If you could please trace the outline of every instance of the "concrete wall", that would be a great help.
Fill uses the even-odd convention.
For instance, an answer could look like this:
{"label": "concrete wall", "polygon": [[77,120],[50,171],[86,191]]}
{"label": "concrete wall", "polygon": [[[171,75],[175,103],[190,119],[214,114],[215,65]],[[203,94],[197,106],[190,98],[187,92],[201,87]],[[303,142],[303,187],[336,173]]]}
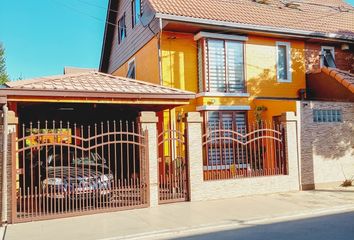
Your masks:
{"label": "concrete wall", "polygon": [[[12,197],[13,199],[12,192],[12,185],[13,177],[12,172],[13,174],[12,167],[12,143],[11,134],[8,135],[8,142],[4,144],[3,137],[4,126],[3,123],[3,114],[1,110],[0,112],[0,180],[0,202],[1,210],[3,205],[2,198],[3,188],[2,190],[3,176],[3,145],[6,144],[8,145],[7,150],[8,148],[7,155],[7,189],[8,193],[7,198],[7,222],[12,222],[12,202],[13,204]],[[13,133],[15,129],[15,125],[17,124],[17,118],[15,118],[14,112],[9,111],[8,113],[8,117],[9,131]],[[4,219],[4,216],[1,216],[1,219]],[[2,211],[0,211],[0,215],[2,215]]]}
{"label": "concrete wall", "polygon": [[[301,178],[303,189],[311,189],[317,186],[330,185],[334,184],[338,185],[346,179],[354,177],[354,103],[336,102],[304,101],[299,103],[301,111]],[[343,114],[343,122],[339,123],[318,123],[313,121],[313,109],[341,109]]]}

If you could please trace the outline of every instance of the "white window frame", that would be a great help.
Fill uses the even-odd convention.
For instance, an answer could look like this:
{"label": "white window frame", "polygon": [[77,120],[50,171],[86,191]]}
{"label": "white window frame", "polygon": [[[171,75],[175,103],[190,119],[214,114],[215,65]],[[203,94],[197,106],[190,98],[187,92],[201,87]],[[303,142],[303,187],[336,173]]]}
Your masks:
{"label": "white window frame", "polygon": [[132,59],[128,61],[127,66],[127,77],[129,77],[128,74],[129,74],[130,66],[133,65],[134,65],[135,73],[134,79],[136,79],[136,73],[137,75],[136,68],[136,64],[135,57],[133,58]]}
{"label": "white window frame", "polygon": [[[277,40],[276,45],[276,66],[277,82],[287,83],[291,83],[292,81],[292,70],[291,51],[291,46],[290,42],[278,42]],[[287,57],[287,74],[288,78],[286,79],[281,79],[279,75],[278,68],[279,57],[278,52],[278,47],[280,46],[284,46],[286,47]]]}
{"label": "white window frame", "polygon": [[325,52],[323,51],[327,50],[330,50],[331,54],[332,52],[333,60],[335,60],[335,47],[333,46],[321,46],[320,59],[320,66],[321,68],[324,67],[324,54]]}

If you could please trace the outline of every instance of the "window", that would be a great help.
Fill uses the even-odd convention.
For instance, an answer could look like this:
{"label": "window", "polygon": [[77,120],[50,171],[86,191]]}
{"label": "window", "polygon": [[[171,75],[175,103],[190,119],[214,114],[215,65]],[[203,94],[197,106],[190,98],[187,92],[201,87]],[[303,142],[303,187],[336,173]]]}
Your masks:
{"label": "window", "polygon": [[[211,92],[218,92],[229,93],[244,92],[245,88],[244,79],[244,46],[243,42],[238,41],[215,39],[206,39],[205,42],[206,47],[205,50],[205,70],[206,70],[204,78],[205,80],[205,87],[204,91]],[[201,52],[198,57],[202,57]]]}
{"label": "window", "polygon": [[313,112],[313,121],[316,122],[328,123],[329,122],[342,122],[343,120],[342,115],[342,111],[340,110],[332,110],[314,109]]}
{"label": "window", "polygon": [[[220,129],[235,131],[244,134],[246,133],[246,112],[234,111],[207,111],[206,114],[208,126],[206,131],[211,131],[211,139],[215,139],[207,145],[208,165],[229,165],[236,161],[239,163],[243,163],[245,152],[241,152],[239,148],[237,153],[233,142],[226,138],[231,138],[236,136],[230,132],[226,132],[212,131]],[[240,135],[238,140],[242,141],[244,140]],[[219,139],[220,136],[223,139]]]}
{"label": "window", "polygon": [[141,15],[141,0],[132,0],[132,28],[133,28],[139,23]]}
{"label": "window", "polygon": [[119,19],[118,24],[118,42],[119,44],[125,39],[127,35],[126,32],[125,15],[125,14]]}
{"label": "window", "polygon": [[127,78],[130,78],[135,79],[136,77],[136,72],[135,59],[132,59],[132,60],[128,62],[128,67]]}
{"label": "window", "polygon": [[335,49],[334,47],[322,46],[321,49],[321,58],[320,63],[321,67],[327,67],[336,68],[335,59]]}
{"label": "window", "polygon": [[286,42],[277,42],[276,44],[277,58],[277,78],[278,82],[290,82],[292,81],[291,64],[291,62],[290,43]]}

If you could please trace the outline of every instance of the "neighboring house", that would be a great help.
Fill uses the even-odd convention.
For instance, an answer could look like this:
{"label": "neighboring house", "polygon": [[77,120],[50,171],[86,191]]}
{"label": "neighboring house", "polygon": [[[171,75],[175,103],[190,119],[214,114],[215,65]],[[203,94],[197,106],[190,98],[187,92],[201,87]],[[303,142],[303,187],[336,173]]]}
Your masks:
{"label": "neighboring house", "polygon": [[[349,71],[354,71],[354,8],[341,0],[307,0],[303,1],[257,0],[227,1],[206,0],[202,2],[198,0],[123,0],[110,1],[106,27],[100,70],[117,76],[126,76],[153,83],[195,92],[197,97],[188,105],[158,113],[165,125],[178,126],[178,120],[185,112],[198,111],[204,116],[205,129],[216,122],[224,128],[238,131],[246,126],[252,126],[255,121],[278,122],[283,112],[290,111],[300,114],[296,104],[298,100],[309,99],[324,99],[353,101],[353,92],[346,79]],[[226,150],[217,157],[217,163],[230,161],[234,158]],[[335,71],[342,73],[333,77]]]}

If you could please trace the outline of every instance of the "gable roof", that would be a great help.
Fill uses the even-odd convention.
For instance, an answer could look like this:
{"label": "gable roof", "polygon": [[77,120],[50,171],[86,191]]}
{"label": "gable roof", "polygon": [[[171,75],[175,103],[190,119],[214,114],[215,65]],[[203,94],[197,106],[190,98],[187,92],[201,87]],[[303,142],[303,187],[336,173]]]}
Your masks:
{"label": "gable roof", "polygon": [[132,79],[124,78],[98,72],[91,71],[77,74],[70,74],[37,78],[33,79],[8,82],[4,84],[5,88],[0,89],[0,94],[15,95],[31,95],[38,96],[55,95],[59,97],[62,96],[91,97],[103,97],[108,98],[112,97],[127,98],[165,98],[188,99],[193,99],[195,94],[191,92],[181,90],[162,86],[149,83]]}
{"label": "gable roof", "polygon": [[337,81],[352,92],[354,95],[354,75],[346,71],[340,70],[335,68],[331,68],[323,67],[321,70],[321,72],[329,76]]}
{"label": "gable roof", "polygon": [[[153,9],[158,13],[163,14],[168,18],[169,17],[165,15],[185,17],[191,21],[197,21],[201,19],[231,23],[236,23],[255,28],[260,27],[265,27],[272,28],[291,33],[292,31],[297,30],[325,36],[330,36],[336,34],[340,37],[346,38],[349,37],[354,40],[354,8],[350,5],[341,0],[297,0],[292,1],[278,0],[268,0],[268,4],[257,3],[255,0],[203,0],[201,5],[201,0],[149,0]],[[300,4],[295,8],[287,7],[286,2]]]}
{"label": "gable roof", "polygon": [[[167,20],[184,22],[197,23],[237,29],[251,31],[265,32],[298,36],[308,38],[326,38],[350,41],[354,43],[354,7],[342,0],[267,0],[268,4],[256,3],[260,0],[154,0],[146,0],[144,7],[151,8],[151,12],[155,13],[155,18],[159,18]],[[110,0],[107,8],[113,11],[107,11],[106,26],[102,49],[100,67],[100,71],[107,71],[111,52],[112,43],[114,36],[114,25],[117,21],[117,11],[120,0]],[[301,4],[296,9],[285,6],[287,2]]]}

